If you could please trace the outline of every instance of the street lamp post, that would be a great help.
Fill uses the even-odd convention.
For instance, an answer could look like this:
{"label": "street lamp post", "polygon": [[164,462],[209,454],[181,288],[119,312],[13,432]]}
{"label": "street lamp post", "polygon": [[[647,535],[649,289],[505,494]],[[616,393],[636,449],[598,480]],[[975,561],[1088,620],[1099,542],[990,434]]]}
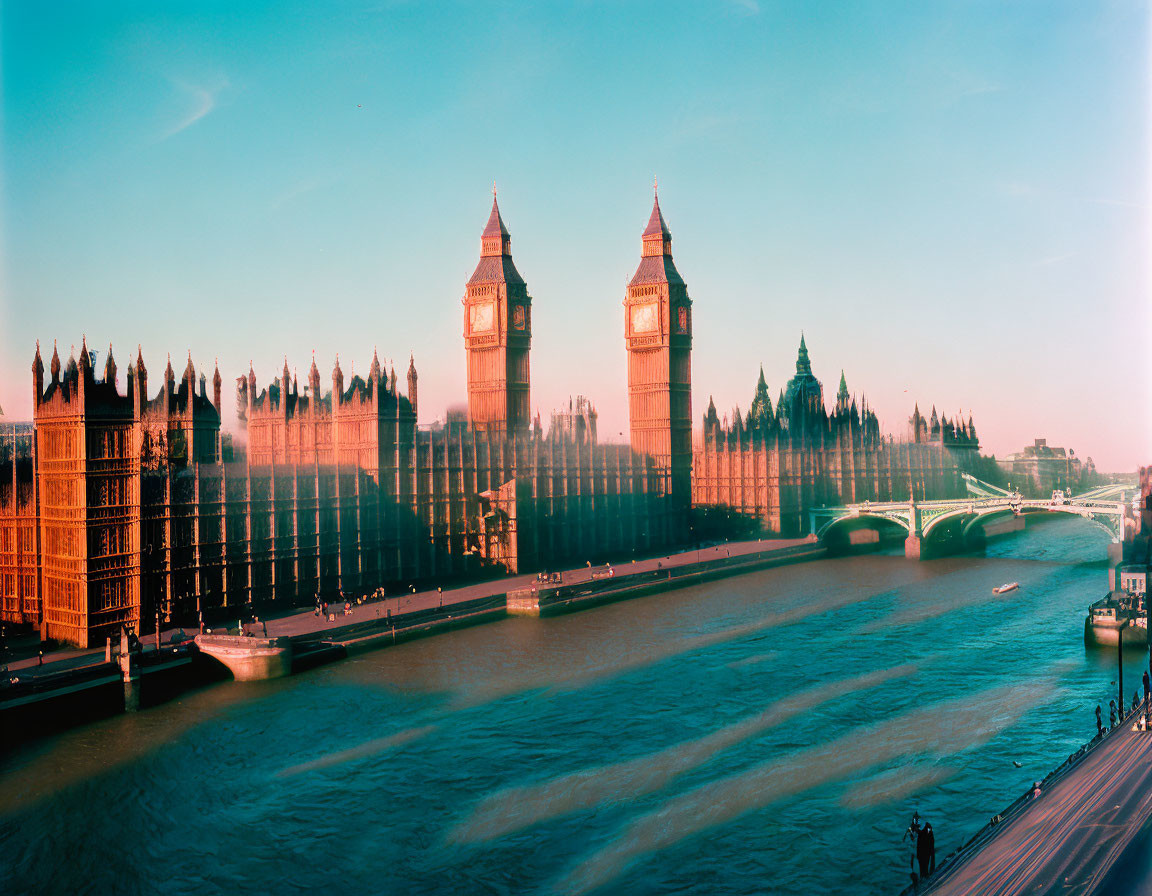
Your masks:
{"label": "street lamp post", "polygon": [[1121,623],[1118,630],[1118,650],[1117,654],[1118,662],[1118,676],[1117,680],[1118,692],[1118,707],[1119,719],[1123,719],[1125,702],[1124,698],[1123,675],[1123,631],[1130,621],[1127,617]]}

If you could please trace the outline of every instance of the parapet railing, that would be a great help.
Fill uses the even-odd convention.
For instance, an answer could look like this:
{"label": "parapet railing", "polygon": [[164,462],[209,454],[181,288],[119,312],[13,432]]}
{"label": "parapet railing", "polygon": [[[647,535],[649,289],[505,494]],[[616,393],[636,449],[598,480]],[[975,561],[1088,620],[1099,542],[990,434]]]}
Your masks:
{"label": "parapet railing", "polygon": [[[958,870],[966,860],[979,851],[1007,823],[1017,819],[1034,800],[1033,788],[1028,788],[1003,811],[995,815],[966,842],[947,856],[934,873],[917,884],[910,884],[900,891],[900,896],[928,893],[947,880],[950,874]],[[1116,726],[1084,744],[1040,781],[1042,794],[1079,765],[1096,749],[1121,730],[1126,722],[1141,716],[1145,704],[1141,702],[1137,709],[1120,719]],[[929,886],[924,890],[926,881]]]}

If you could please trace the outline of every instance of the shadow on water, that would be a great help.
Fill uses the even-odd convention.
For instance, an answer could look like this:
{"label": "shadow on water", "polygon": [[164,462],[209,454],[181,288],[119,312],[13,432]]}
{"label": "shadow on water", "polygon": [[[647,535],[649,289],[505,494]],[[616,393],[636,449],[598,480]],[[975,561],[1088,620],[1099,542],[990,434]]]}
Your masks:
{"label": "shadow on water", "polygon": [[[855,896],[899,889],[907,880],[907,853],[899,840],[913,807],[931,816],[944,855],[1094,733],[1093,707],[1116,693],[1114,651],[1085,651],[1081,629],[1086,605],[1102,591],[1098,537],[1053,523],[989,546],[1000,555],[915,562],[880,554],[800,564],[554,618],[506,620],[368,654],[277,682],[219,685],[134,716],[119,716],[16,751],[0,764],[0,893],[42,892],[47,873],[58,890],[139,893],[157,888],[202,896],[265,893],[271,880],[283,889],[456,894],[600,890],[604,893],[837,893]],[[1023,586],[1009,602],[990,600],[991,586],[1016,579]],[[1139,659],[1125,657],[1125,688],[1136,685]]]}
{"label": "shadow on water", "polygon": [[462,843],[490,840],[557,816],[592,808],[605,802],[629,799],[661,789],[677,777],[709,761],[717,754],[771,727],[781,724],[828,701],[855,694],[888,681],[915,674],[915,666],[906,665],[820,685],[779,700],[759,713],[693,741],[676,743],[657,753],[639,756],[626,762],[592,767],[533,786],[511,788],[488,797],[467,819],[449,833],[449,840]]}
{"label": "shadow on water", "polygon": [[[613,881],[636,857],[672,846],[681,840],[826,783],[841,780],[882,763],[919,752],[942,758],[980,745],[1017,722],[1021,711],[1038,702],[1030,687],[999,688],[908,713],[896,718],[849,734],[785,759],[769,762],[732,777],[717,780],[669,800],[656,810],[631,822],[610,845],[583,861],[557,884],[559,892],[585,893]],[[1060,691],[1050,688],[1039,700],[1056,700]]]}

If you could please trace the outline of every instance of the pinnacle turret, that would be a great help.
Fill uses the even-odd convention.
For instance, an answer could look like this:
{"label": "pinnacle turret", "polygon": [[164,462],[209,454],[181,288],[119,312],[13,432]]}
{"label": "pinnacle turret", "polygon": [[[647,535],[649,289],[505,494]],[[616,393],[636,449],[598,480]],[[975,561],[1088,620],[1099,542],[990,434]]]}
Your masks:
{"label": "pinnacle turret", "polygon": [[812,372],[804,335],[802,332],[796,364],[796,371],[797,375],[810,375]]}

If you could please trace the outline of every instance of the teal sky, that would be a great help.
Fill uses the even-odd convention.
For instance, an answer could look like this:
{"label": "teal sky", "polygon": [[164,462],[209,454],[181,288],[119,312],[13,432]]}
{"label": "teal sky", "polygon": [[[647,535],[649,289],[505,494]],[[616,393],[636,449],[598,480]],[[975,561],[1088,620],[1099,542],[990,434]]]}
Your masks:
{"label": "teal sky", "polygon": [[602,438],[627,430],[622,292],[638,261],[654,175],[694,307],[693,412],[748,404],[761,361],[774,395],[791,374],[801,329],[828,395],[844,367],[851,390],[865,393],[888,430],[902,435],[913,406],[972,412],[986,450],[1002,455],[1042,436],[1119,471],[1152,461],[1149,331],[1149,9],[1144,2],[785,2],[500,4],[60,2],[14,1],[2,4],[3,302],[0,312],[0,404],[12,419],[31,416],[30,368],[35,341],[101,348],[112,342],[122,371],[141,342],[149,370],[219,359],[227,387],[225,425],[234,422],[231,382],[253,361],[262,384],[277,374],[285,354],[303,379],[314,348],[326,382],[338,351],[345,371],[367,371],[374,345],[402,371],[413,351],[420,374],[422,424],[465,399],[461,295],[475,262],[495,180],[517,263],[535,300],[531,399],[544,418],[572,394],[588,394],[600,409]]}

